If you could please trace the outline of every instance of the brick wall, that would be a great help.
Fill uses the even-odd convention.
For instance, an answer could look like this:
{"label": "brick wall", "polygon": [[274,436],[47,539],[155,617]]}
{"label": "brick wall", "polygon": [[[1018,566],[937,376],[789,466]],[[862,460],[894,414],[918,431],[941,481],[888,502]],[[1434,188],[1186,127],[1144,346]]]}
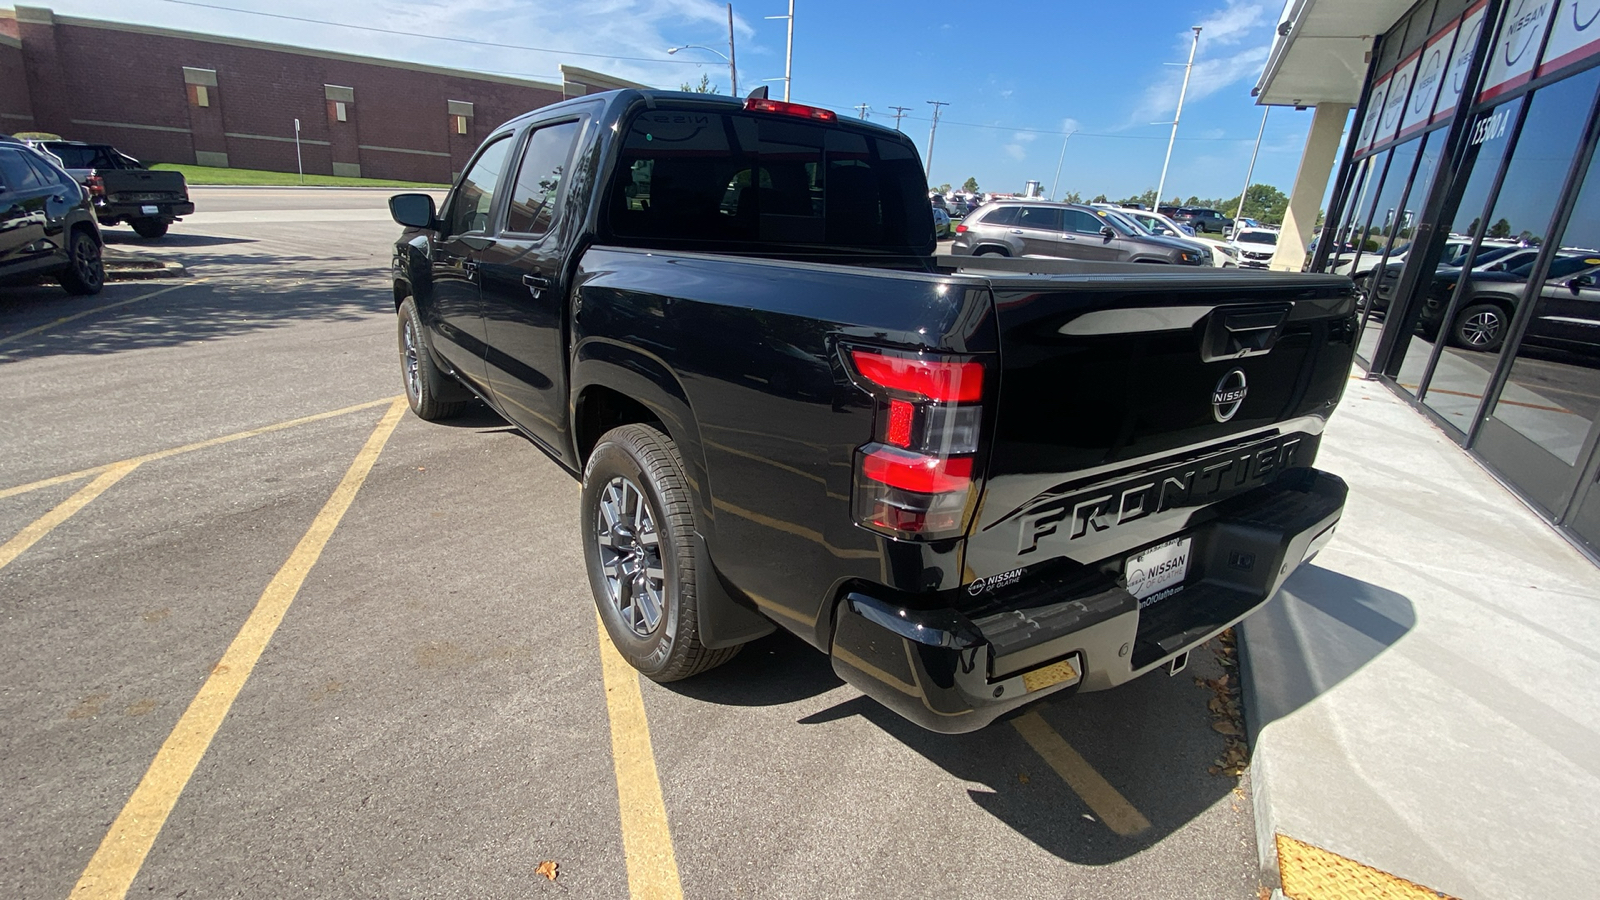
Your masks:
{"label": "brick wall", "polygon": [[0,30],[0,132],[8,133],[33,130],[32,106],[24,69],[24,61],[20,41]]}
{"label": "brick wall", "polygon": [[[344,173],[357,166],[362,176],[440,183],[450,181],[488,132],[507,119],[563,99],[562,86],[428,69],[404,63],[329,54],[181,32],[55,16],[47,9],[18,7],[13,17],[0,10],[0,111],[29,110],[35,127],[67,138],[111,143],[146,162],[226,162],[230,167],[296,171],[294,119],[299,118],[304,171],[332,175],[336,161]],[[449,101],[470,105],[466,135],[458,134]],[[3,43],[7,27],[18,31],[21,50]],[[337,121],[335,103],[344,102],[346,121]]]}

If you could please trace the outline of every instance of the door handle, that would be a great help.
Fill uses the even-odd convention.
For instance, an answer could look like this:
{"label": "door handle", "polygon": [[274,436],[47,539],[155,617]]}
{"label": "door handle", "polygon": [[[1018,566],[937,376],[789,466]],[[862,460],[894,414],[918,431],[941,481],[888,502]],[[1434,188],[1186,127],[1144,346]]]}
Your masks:
{"label": "door handle", "polygon": [[522,278],[523,283],[530,289],[531,297],[538,298],[544,290],[552,286],[552,282],[550,278],[538,273],[525,273]]}
{"label": "door handle", "polygon": [[476,260],[469,258],[465,258],[461,260],[461,269],[469,275],[476,275],[479,269],[479,264]]}
{"label": "door handle", "polygon": [[1009,231],[1012,234],[1017,234],[1019,235],[1025,233],[1019,229],[1013,229]]}

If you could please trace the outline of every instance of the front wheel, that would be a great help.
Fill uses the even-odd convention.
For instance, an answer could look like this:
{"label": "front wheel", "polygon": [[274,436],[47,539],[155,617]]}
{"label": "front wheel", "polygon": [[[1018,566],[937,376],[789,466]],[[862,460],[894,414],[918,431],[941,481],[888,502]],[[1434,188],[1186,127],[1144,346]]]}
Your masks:
{"label": "front wheel", "polygon": [[411,409],[419,418],[429,421],[443,420],[459,414],[466,406],[465,402],[440,399],[444,396],[449,377],[435,363],[426,343],[426,334],[413,298],[407,297],[398,308],[398,348],[406,394]]}
{"label": "front wheel", "polygon": [[632,423],[603,434],[586,464],[581,493],[581,525],[586,566],[601,621],[619,654],[644,675],[657,682],[677,681],[721,665],[737,654],[739,646],[712,650],[701,643],[697,586],[701,578],[716,577],[713,573],[697,571],[694,549],[693,505],[681,457],[672,440],[653,426]]}
{"label": "front wheel", "polygon": [[165,220],[150,218],[137,218],[130,221],[133,230],[140,236],[147,239],[157,239],[167,234],[170,223]]}
{"label": "front wheel", "polygon": [[1469,306],[1458,315],[1451,334],[1454,343],[1464,348],[1485,352],[1493,352],[1499,349],[1504,341],[1508,324],[1508,320],[1504,310],[1495,304],[1480,303]]}

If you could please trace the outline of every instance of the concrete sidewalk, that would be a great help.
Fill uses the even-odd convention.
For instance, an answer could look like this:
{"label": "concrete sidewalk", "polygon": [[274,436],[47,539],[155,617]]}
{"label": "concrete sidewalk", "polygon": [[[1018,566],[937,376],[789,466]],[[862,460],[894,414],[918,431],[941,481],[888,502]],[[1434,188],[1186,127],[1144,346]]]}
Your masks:
{"label": "concrete sidewalk", "polygon": [[[1594,896],[1600,883],[1600,629],[1600,572],[1427,420],[1377,383],[1353,379],[1324,440],[1317,465],[1346,478],[1352,491],[1336,539],[1315,561],[1298,572],[1272,602],[1240,627],[1245,705],[1252,746],[1251,777],[1265,884],[1279,883],[1279,834],[1379,870],[1364,874],[1384,884],[1382,872],[1465,900]],[[1337,890],[1345,876],[1332,875],[1327,893],[1310,886],[1331,861],[1288,842],[1280,877],[1289,897],[1374,896]]]}

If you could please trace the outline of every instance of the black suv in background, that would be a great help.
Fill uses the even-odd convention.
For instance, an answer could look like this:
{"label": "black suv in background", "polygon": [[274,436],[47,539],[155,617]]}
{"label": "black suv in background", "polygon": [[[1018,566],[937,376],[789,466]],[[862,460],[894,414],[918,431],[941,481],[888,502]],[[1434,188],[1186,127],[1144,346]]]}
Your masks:
{"label": "black suv in background", "polygon": [[1000,201],[975,210],[956,229],[957,234],[951,249],[951,255],[1040,256],[1111,262],[1142,262],[1205,266],[1211,262],[1210,250],[1196,241],[1155,235],[1113,211],[1086,206],[1040,201]]}
{"label": "black suv in background", "polygon": [[54,276],[69,293],[84,295],[98,293],[103,286],[102,240],[88,195],[72,177],[23,144],[7,141],[0,143],[0,284],[26,283],[42,276]]}

